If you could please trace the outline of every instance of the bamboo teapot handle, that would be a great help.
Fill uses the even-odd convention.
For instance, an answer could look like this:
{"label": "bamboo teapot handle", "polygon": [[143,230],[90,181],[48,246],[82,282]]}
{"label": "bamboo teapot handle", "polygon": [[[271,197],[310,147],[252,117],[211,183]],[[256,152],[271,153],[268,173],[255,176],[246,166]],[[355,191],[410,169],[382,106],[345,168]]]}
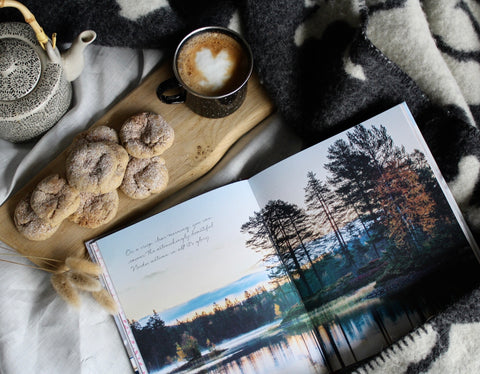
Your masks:
{"label": "bamboo teapot handle", "polygon": [[18,9],[22,14],[26,22],[31,26],[34,31],[36,35],[37,39],[44,50],[49,40],[48,36],[45,33],[40,25],[39,25],[34,16],[28,9],[27,7],[22,4],[18,1],[12,0],[0,0],[0,8],[8,7],[12,7]]}

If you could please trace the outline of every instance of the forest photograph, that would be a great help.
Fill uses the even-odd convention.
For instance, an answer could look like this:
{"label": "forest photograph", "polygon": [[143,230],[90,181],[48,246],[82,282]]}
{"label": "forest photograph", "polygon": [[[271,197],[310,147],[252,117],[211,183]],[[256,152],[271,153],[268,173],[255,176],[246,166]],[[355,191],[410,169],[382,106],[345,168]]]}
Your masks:
{"label": "forest photograph", "polygon": [[[297,289],[313,323],[328,366],[333,371],[357,363],[397,340],[430,316],[432,311],[443,306],[462,290],[462,282],[472,281],[461,277],[465,267],[477,266],[473,253],[425,154],[426,150],[410,128],[398,130],[391,124],[374,123],[357,126],[338,136],[321,149],[314,148],[301,158],[294,158],[252,178],[252,186],[262,207],[242,225],[241,230],[249,235],[247,246],[261,255],[272,280],[284,271]],[[396,141],[389,132],[399,134]]]}

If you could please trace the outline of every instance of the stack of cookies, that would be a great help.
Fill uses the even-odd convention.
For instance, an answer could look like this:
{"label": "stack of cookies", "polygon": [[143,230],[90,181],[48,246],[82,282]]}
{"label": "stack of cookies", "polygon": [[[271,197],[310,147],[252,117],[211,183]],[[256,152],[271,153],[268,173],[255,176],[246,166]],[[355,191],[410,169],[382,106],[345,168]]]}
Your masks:
{"label": "stack of cookies", "polygon": [[146,112],[132,116],[122,125],[119,136],[115,130],[106,126],[98,126],[78,135],[74,140],[66,158],[65,178],[56,173],[46,177],[35,187],[34,191],[19,202],[14,213],[14,221],[18,231],[29,240],[45,240],[54,234],[65,218],[83,227],[96,228],[107,223],[113,219],[118,211],[119,201],[118,189],[132,199],[142,199],[164,190],[168,183],[168,171],[164,160],[160,155],[173,144],[174,131],[159,114]]}
{"label": "stack of cookies", "polygon": [[56,232],[62,221],[74,212],[78,207],[80,203],[80,196],[78,191],[74,188],[68,185],[67,181],[56,173],[43,179],[35,188],[32,193],[25,196],[18,204],[14,213],[14,221],[18,231],[29,240],[43,240],[48,238]]}
{"label": "stack of cookies", "polygon": [[130,156],[126,171],[120,189],[128,196],[134,199],[142,199],[164,190],[168,182],[168,171],[164,160],[160,155],[173,144],[174,138],[174,132],[172,127],[159,115],[152,113],[141,113],[130,118],[124,123],[120,130],[120,139],[122,144]]}

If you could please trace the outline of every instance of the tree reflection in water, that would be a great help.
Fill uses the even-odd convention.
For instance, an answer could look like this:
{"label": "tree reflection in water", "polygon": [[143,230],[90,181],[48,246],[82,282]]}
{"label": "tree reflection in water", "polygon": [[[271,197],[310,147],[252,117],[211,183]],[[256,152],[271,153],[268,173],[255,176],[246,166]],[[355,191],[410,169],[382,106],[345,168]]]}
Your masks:
{"label": "tree reflection in water", "polygon": [[[315,337],[307,332],[296,335],[287,335],[281,332],[276,325],[272,331],[272,325],[266,328],[262,328],[254,338],[245,339],[241,337],[226,342],[216,348],[220,350],[227,348],[220,356],[202,366],[186,372],[197,373],[250,374],[269,374],[273,372],[286,373],[323,373],[328,371],[322,370],[323,360],[319,352]],[[163,370],[157,373],[172,372]]]}
{"label": "tree reflection in water", "polygon": [[323,364],[314,338],[309,332],[292,336],[283,336],[279,335],[268,339],[262,339],[256,343],[250,344],[242,347],[236,352],[219,365],[210,369],[212,373],[226,373],[233,374],[240,373],[244,374],[251,373],[271,373],[273,369],[281,370],[278,372],[285,372],[292,373],[296,372],[307,373],[315,373],[328,372],[325,370],[321,370]]}

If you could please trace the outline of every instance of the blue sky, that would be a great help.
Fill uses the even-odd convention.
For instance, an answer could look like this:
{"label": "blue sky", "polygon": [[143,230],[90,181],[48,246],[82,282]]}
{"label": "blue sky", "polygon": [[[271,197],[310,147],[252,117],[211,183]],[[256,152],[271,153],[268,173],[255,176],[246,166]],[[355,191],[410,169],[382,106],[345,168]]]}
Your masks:
{"label": "blue sky", "polygon": [[178,318],[180,320],[192,316],[195,312],[201,313],[204,309],[207,313],[211,308],[214,302],[222,306],[225,304],[225,298],[229,298],[232,302],[236,299],[241,300],[243,299],[243,295],[246,290],[252,290],[263,284],[268,283],[268,279],[267,274],[262,271],[247,275],[233,283],[224,287],[207,292],[172,308],[164,310],[158,314],[167,324],[174,324]]}
{"label": "blue sky", "polygon": [[153,309],[159,312],[186,302],[210,291],[224,287],[247,275],[263,270],[260,255],[245,246],[246,236],[240,233],[240,227],[258,207],[247,182],[236,183],[200,196],[101,239],[97,242],[127,317],[135,319],[151,314]]}

